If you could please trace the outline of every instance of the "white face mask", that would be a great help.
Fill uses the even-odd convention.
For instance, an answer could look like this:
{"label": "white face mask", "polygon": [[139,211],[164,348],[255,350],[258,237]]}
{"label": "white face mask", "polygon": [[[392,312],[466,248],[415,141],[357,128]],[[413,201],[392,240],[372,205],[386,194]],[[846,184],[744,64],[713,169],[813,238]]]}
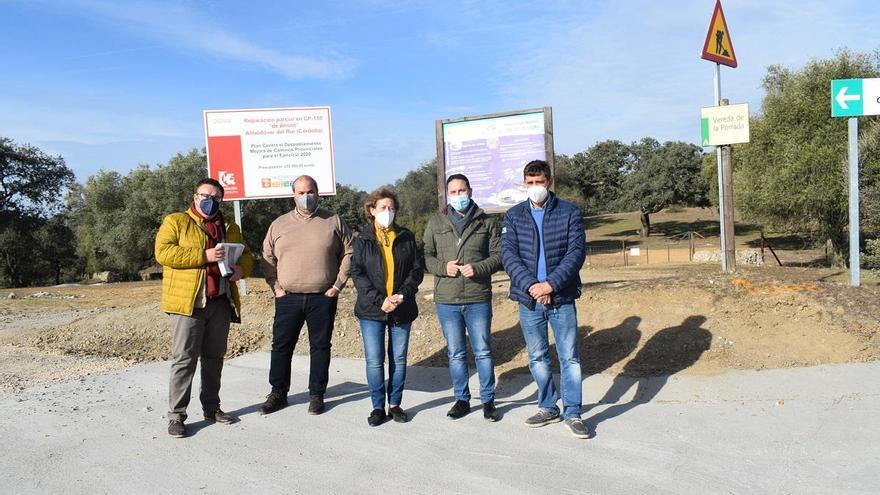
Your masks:
{"label": "white face mask", "polygon": [[384,210],[376,213],[375,217],[378,224],[382,227],[386,229],[390,227],[393,222],[394,218],[394,211],[390,210]]}
{"label": "white face mask", "polygon": [[532,202],[537,204],[541,204],[545,201],[548,196],[548,191],[546,187],[539,185],[535,185],[527,188],[527,193],[529,198]]}

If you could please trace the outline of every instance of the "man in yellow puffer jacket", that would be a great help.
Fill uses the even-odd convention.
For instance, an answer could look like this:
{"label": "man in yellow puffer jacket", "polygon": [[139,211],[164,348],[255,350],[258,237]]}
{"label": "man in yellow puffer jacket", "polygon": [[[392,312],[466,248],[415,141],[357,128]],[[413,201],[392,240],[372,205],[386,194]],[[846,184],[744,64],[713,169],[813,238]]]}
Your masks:
{"label": "man in yellow puffer jacket", "polygon": [[241,306],[236,281],[249,274],[253,263],[252,255],[247,247],[232,268],[234,272],[226,278],[221,275],[218,263],[225,259],[225,251],[221,243],[244,243],[240,228],[233,222],[225,220],[220,210],[224,192],[222,185],[214,179],[204,179],[198,182],[189,210],[166,216],[157,234],[155,244],[155,258],[163,267],[163,281],[161,309],[169,315],[172,328],[172,354],[169,392],[168,433],[176,438],[185,436],[186,409],[190,400],[191,386],[197,363],[201,361],[201,383],[200,399],[206,421],[232,423],[236,419],[220,410],[219,390],[224,356],[226,352],[230,322],[240,322]]}

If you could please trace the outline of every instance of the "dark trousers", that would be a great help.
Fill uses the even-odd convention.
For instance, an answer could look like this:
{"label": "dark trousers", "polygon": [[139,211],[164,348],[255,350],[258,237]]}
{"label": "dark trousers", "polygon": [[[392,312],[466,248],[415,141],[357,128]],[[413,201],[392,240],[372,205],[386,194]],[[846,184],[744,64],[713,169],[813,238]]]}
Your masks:
{"label": "dark trousers", "polygon": [[272,390],[286,394],[290,388],[292,355],[304,323],[308,326],[310,350],[310,364],[309,391],[310,395],[323,395],[326,391],[329,375],[331,340],[337,306],[337,298],[325,296],[321,293],[288,293],[284,296],[275,299],[275,310],[269,379]]}
{"label": "dark trousers", "polygon": [[201,362],[201,380],[200,401],[205,412],[210,412],[220,408],[219,392],[224,356],[226,354],[231,312],[228,300],[209,300],[204,308],[196,308],[191,316],[170,314],[172,329],[172,350],[169,392],[169,408],[168,419],[187,419],[186,409],[190,401],[192,383],[198,362]]}

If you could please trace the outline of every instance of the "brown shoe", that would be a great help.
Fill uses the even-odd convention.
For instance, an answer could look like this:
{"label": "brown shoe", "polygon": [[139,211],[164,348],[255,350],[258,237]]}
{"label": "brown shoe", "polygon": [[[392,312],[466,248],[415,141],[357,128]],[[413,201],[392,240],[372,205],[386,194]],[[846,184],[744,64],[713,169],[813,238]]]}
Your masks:
{"label": "brown shoe", "polygon": [[262,415],[270,414],[284,408],[288,405],[287,397],[286,393],[272,391],[269,395],[268,393],[266,400],[259,409],[259,413]]}
{"label": "brown shoe", "polygon": [[205,420],[224,424],[233,424],[236,420],[234,417],[226,413],[219,409],[210,412],[205,412],[204,415]]}
{"label": "brown shoe", "polygon": [[308,413],[312,415],[318,415],[322,414],[325,410],[323,395],[310,395],[310,398],[308,408]]}
{"label": "brown shoe", "polygon": [[173,437],[178,438],[182,438],[186,436],[186,431],[185,426],[183,420],[177,419],[169,420],[168,429],[168,434]]}

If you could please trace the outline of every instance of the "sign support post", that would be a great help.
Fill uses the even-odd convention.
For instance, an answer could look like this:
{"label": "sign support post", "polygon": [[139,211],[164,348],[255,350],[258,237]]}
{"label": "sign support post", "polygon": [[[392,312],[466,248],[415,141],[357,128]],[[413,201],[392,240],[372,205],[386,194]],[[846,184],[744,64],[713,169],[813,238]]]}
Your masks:
{"label": "sign support post", "polygon": [[[733,223],[732,172],[730,160],[731,149],[729,144],[716,145],[716,153],[718,185],[720,253],[722,271],[729,273],[735,271],[735,241]],[[726,22],[720,0],[716,0],[703,48],[701,58],[715,62],[715,102],[716,108],[724,105],[721,98],[720,68],[721,64],[736,68],[738,64],[730,37],[730,32]]]}
{"label": "sign support post", "polygon": [[848,117],[848,174],[849,252],[850,286],[860,286],[860,251],[859,198],[859,180],[858,117],[870,115],[880,115],[880,78],[870,78],[866,79],[844,79],[831,81],[831,117]]}
{"label": "sign support post", "polygon": [[[728,235],[726,217],[726,204],[724,180],[725,175],[724,172],[722,146],[716,146],[716,154],[718,185],[719,219],[721,266],[723,272],[729,272],[733,270],[728,266],[727,239]],[[721,106],[721,93],[720,64],[716,62],[714,82],[715,98],[716,106]]]}
{"label": "sign support post", "polygon": [[[241,218],[241,206],[239,200],[236,200],[233,202],[234,206],[234,215],[235,221],[239,228],[243,230]],[[247,286],[245,278],[241,278],[238,282],[240,295],[245,296],[247,295]]]}
{"label": "sign support post", "polygon": [[848,158],[849,180],[849,233],[850,275],[850,285],[856,287],[860,285],[860,254],[859,249],[860,245],[859,218],[859,182],[858,177],[859,161],[858,138],[858,117],[849,117],[848,122]]}

